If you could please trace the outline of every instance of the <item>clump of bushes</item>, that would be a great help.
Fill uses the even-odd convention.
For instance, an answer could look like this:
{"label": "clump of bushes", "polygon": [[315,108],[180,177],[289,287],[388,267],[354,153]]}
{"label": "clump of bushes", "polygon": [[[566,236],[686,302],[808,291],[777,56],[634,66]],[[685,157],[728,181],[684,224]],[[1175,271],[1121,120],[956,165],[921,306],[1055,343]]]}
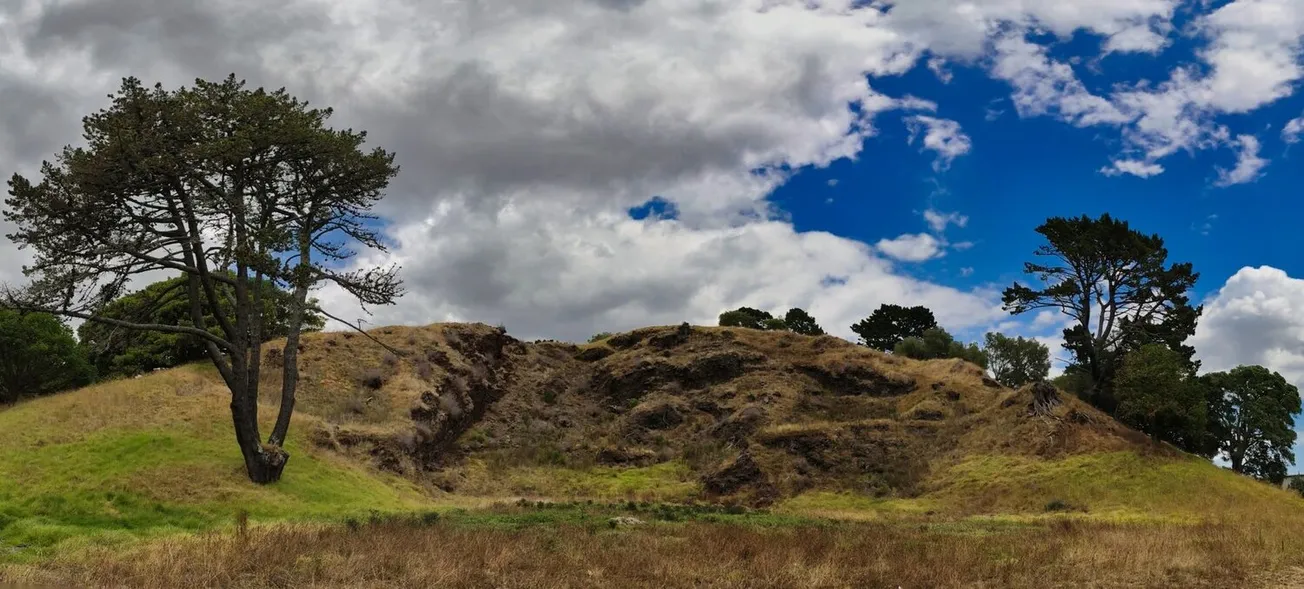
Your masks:
{"label": "clump of bushes", "polygon": [[373,390],[377,390],[384,386],[388,379],[388,377],[382,370],[373,368],[365,371],[360,379],[363,386]]}

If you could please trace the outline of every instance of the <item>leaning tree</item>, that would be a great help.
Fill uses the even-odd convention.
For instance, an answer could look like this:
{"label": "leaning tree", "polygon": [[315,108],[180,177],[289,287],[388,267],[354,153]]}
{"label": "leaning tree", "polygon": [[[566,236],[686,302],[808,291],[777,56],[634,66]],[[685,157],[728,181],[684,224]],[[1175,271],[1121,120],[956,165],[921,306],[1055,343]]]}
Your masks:
{"label": "leaning tree", "polygon": [[[298,340],[311,289],[331,282],[366,305],[391,304],[402,292],[396,266],[341,270],[357,246],[384,251],[370,211],[397,170],[393,154],[379,148],[363,151],[366,133],[325,127],[333,110],[312,108],[284,91],[250,90],[233,75],[220,82],[196,81],[194,87],[165,90],[160,84],[147,89],[136,78],[125,78],[109,107],[83,118],[85,147],[66,147],[42,167],[39,184],[17,174],[10,180],[5,218],[18,228],[8,238],[34,252],[34,262],[23,270],[32,281],[21,288],[4,288],[5,304],[124,328],[184,334],[199,338],[230,392],[235,435],[250,479],[258,484],[278,481],[289,457],[283,448],[295,402]],[[265,444],[259,431],[258,402],[262,349],[269,322],[263,300],[268,282],[293,293],[289,304],[279,413]],[[164,305],[183,288],[189,317],[172,325],[106,317],[102,312],[136,277],[177,272],[186,279],[150,295],[149,305]],[[210,315],[218,329],[204,329]]]}

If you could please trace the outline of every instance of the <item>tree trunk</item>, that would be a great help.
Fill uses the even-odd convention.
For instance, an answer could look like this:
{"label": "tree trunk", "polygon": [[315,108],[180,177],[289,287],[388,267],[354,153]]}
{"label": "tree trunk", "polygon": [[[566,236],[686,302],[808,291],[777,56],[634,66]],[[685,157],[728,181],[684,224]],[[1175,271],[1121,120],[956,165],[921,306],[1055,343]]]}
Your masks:
{"label": "tree trunk", "polygon": [[1237,473],[1243,473],[1243,455],[1237,454],[1232,454],[1230,457],[1231,462],[1233,471]]}
{"label": "tree trunk", "polygon": [[277,445],[265,445],[261,443],[257,420],[256,399],[251,408],[246,390],[234,394],[231,406],[233,421],[237,442],[240,448],[250,480],[257,484],[269,484],[279,480],[289,458],[288,454]]}

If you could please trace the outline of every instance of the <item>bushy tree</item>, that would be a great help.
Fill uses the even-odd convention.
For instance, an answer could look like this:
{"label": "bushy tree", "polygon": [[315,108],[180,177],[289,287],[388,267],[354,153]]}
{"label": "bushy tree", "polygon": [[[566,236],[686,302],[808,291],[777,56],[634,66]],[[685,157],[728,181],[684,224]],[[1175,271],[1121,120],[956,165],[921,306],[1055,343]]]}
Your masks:
{"label": "bushy tree", "polygon": [[71,330],[53,315],[42,313],[25,313],[0,308],[0,404],[10,404],[23,398],[41,396],[86,385],[94,379],[94,371],[73,337]]}
{"label": "bushy tree", "polygon": [[1190,263],[1167,264],[1168,251],[1159,235],[1147,236],[1106,214],[1094,220],[1086,215],[1076,218],[1052,217],[1036,229],[1048,242],[1035,250],[1035,255],[1052,259],[1050,263],[1025,262],[1025,273],[1035,276],[1042,285],[1036,288],[1015,283],[1003,292],[1004,308],[1016,314],[1047,308],[1058,310],[1073,318],[1075,323],[1064,331],[1064,347],[1073,354],[1075,365],[1091,378],[1087,400],[1109,412],[1117,405],[1112,382],[1123,357],[1147,344],[1162,344],[1173,350],[1194,370],[1199,366],[1192,358],[1194,350],[1183,343],[1194,331],[1202,307],[1191,307],[1187,294],[1198,278]]}
{"label": "bushy tree", "polygon": [[726,327],[738,327],[761,330],[780,331],[790,330],[784,318],[775,317],[768,312],[746,307],[740,307],[739,309],[723,312],[719,317],[719,326]]}
{"label": "bushy tree", "polygon": [[613,334],[610,332],[600,332],[595,334],[588,339],[588,343],[595,343],[610,338]]}
{"label": "bushy tree", "polygon": [[1236,472],[1278,483],[1287,475],[1287,465],[1294,463],[1293,446],[1296,440],[1295,417],[1302,411],[1299,390],[1281,375],[1261,366],[1240,366],[1229,371],[1204,375],[1200,380],[1206,388],[1209,433],[1217,451],[1225,454]]}
{"label": "bushy tree", "polygon": [[907,338],[898,344],[892,353],[899,355],[920,360],[955,358],[963,359],[984,368],[988,366],[988,358],[984,351],[974,343],[966,345],[954,339],[953,336],[940,327],[936,327],[926,330],[921,336]]}
{"label": "bushy tree", "polygon": [[[393,154],[379,148],[364,152],[365,133],[325,127],[332,110],[312,108],[283,91],[250,90],[232,75],[220,83],[197,80],[194,87],[171,90],[144,87],[137,78],[124,79],[110,106],[82,119],[85,148],[68,146],[42,166],[38,183],[15,173],[10,182],[4,218],[16,228],[9,239],[34,251],[34,263],[24,271],[33,281],[21,289],[5,288],[3,303],[13,308],[48,312],[123,328],[189,335],[199,338],[230,392],[234,432],[250,480],[261,484],[279,480],[290,455],[283,449],[294,406],[298,375],[297,347],[310,288],[330,282],[366,305],[390,304],[403,292],[394,267],[341,271],[355,254],[352,246],[385,250],[370,211],[397,170]],[[136,276],[173,271],[185,277],[189,325],[147,323],[104,317],[103,311]],[[258,417],[262,350],[270,320],[263,300],[268,282],[292,292],[286,322],[289,327],[281,371],[281,400],[273,430],[264,442]],[[212,312],[218,333],[206,330],[205,313]]]}
{"label": "bushy tree", "polygon": [[999,333],[986,333],[985,338],[985,352],[989,361],[988,365],[997,381],[1009,387],[1017,387],[1034,382],[1045,380],[1050,370],[1049,349],[1038,341],[1021,337],[1011,338]]}
{"label": "bushy tree", "polygon": [[1182,354],[1160,344],[1147,344],[1125,356],[1118,372],[1116,384],[1117,404],[1116,415],[1119,420],[1149,435],[1156,441],[1166,441],[1193,453],[1209,455],[1206,428],[1207,414],[1205,394],[1191,371],[1191,367]]}
{"label": "bushy tree", "polygon": [[1064,373],[1050,381],[1054,386],[1064,391],[1084,399],[1089,395],[1091,384],[1090,375],[1077,366],[1070,366]]}
{"label": "bushy tree", "polygon": [[[200,338],[186,334],[134,330],[89,320],[78,328],[78,338],[87,351],[100,377],[131,375],[207,359],[206,342]],[[187,278],[182,276],[157,282],[141,290],[118,298],[105,305],[101,317],[123,321],[169,325],[191,325],[186,287]],[[268,340],[287,336],[290,331],[288,321],[293,301],[292,293],[281,289],[271,282],[263,282],[263,316],[267,322],[263,336]],[[234,290],[229,284],[217,284],[221,313],[230,314],[235,296]],[[305,309],[301,331],[319,331],[324,326],[325,318],[311,309]],[[222,334],[217,319],[203,302],[204,308],[204,329],[216,335]],[[315,307],[315,301],[309,300],[309,306]]]}
{"label": "bushy tree", "polygon": [[812,316],[802,309],[798,308],[792,308],[786,314],[784,318],[784,322],[787,329],[795,333],[816,336],[825,334],[825,332]]}
{"label": "bushy tree", "polygon": [[719,317],[719,326],[726,327],[738,327],[762,330],[766,328],[766,322],[775,319],[770,313],[752,308],[748,307],[739,307],[741,308],[721,313]]}
{"label": "bushy tree", "polygon": [[938,327],[932,311],[923,306],[905,307],[893,304],[883,304],[868,317],[851,326],[851,330],[859,336],[861,344],[882,351],[893,351],[899,343],[908,338],[915,337],[922,337],[927,330]]}

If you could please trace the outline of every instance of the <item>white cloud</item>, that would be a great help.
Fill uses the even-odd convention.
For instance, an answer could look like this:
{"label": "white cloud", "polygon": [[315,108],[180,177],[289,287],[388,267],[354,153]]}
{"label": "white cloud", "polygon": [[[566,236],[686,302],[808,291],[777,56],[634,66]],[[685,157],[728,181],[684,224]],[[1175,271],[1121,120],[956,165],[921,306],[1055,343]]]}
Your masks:
{"label": "white cloud", "polygon": [[905,234],[892,239],[882,239],[875,246],[877,250],[890,257],[897,260],[911,262],[920,262],[943,256],[945,252],[945,243],[930,234],[924,233],[917,234]]}
{"label": "white cloud", "polygon": [[827,186],[831,187],[835,187],[839,184],[839,180],[835,178],[833,179],[829,179],[827,182]]}
{"label": "white cloud", "polygon": [[1120,159],[1113,161],[1110,165],[1100,169],[1100,173],[1112,177],[1126,174],[1146,178],[1161,174],[1165,171],[1164,167],[1156,163],[1137,160]]}
{"label": "white cloud", "polygon": [[949,84],[953,78],[953,74],[947,69],[945,59],[934,57],[927,60],[927,66],[943,84]]}
{"label": "white cloud", "polygon": [[1289,144],[1294,144],[1299,142],[1302,134],[1304,136],[1304,115],[1287,122],[1284,126],[1281,134],[1283,141]]}
{"label": "white cloud", "polygon": [[964,267],[960,269],[960,275],[963,277],[969,277],[973,275],[975,270],[971,267]]}
{"label": "white cloud", "polygon": [[968,217],[957,212],[948,212],[944,213],[931,208],[924,211],[923,215],[931,230],[937,233],[943,233],[949,225],[955,225],[956,227],[963,228],[967,226],[969,219]]}
{"label": "white cloud", "polygon": [[1008,82],[1015,88],[1012,100],[1020,116],[1026,117],[1050,115],[1070,124],[1081,127],[1105,124],[1115,125],[1129,122],[1131,117],[1123,113],[1107,99],[1090,93],[1069,64],[1056,61],[1048,56],[1046,47],[1030,42],[1020,33],[1003,35],[995,41],[995,62],[992,68],[993,76]]}
{"label": "white cloud", "polygon": [[1218,168],[1219,178],[1215,185],[1222,187],[1253,182],[1261,177],[1263,169],[1268,165],[1269,161],[1259,156],[1260,144],[1256,137],[1249,135],[1239,135],[1237,139],[1237,164],[1233,169],[1229,170]]}
{"label": "white cloud", "polygon": [[921,115],[907,117],[906,122],[910,132],[909,143],[914,144],[919,135],[923,133],[922,149],[933,151],[938,155],[933,165],[935,170],[940,171],[947,169],[956,158],[968,153],[972,147],[972,142],[969,136],[965,134],[957,122],[950,120]]}
{"label": "white cloud", "polygon": [[1204,302],[1204,311],[1190,344],[1195,347],[1204,372],[1222,371],[1241,365],[1261,365],[1280,373],[1297,386],[1304,387],[1304,280],[1294,278],[1278,268],[1262,267],[1244,267],[1226,281],[1224,285]]}

